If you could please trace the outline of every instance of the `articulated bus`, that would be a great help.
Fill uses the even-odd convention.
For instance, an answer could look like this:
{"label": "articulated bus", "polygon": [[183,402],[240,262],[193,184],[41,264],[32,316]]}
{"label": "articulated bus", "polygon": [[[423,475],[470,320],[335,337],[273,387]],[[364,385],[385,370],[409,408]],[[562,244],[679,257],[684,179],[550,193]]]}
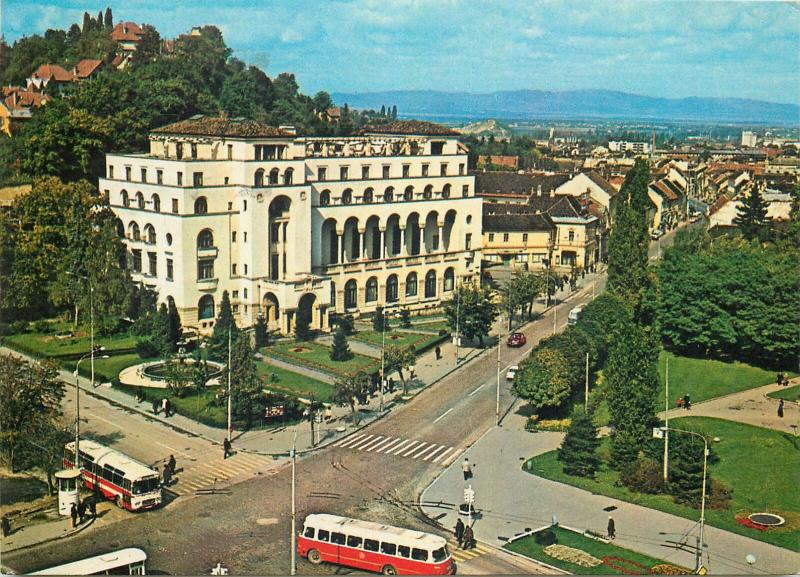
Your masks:
{"label": "articulated bus", "polygon": [[[156,508],[162,501],[160,478],[158,472],[118,451],[89,440],[80,440],[80,466],[84,485],[91,490],[98,489],[107,499],[114,500],[119,507],[132,511]],[[63,463],[65,468],[72,468],[75,454],[75,442],[66,444]]]}
{"label": "articulated bus", "polygon": [[128,548],[115,551],[31,573],[31,575],[146,575],[145,563],[148,555],[142,550],[137,548]]}
{"label": "articulated bus", "polygon": [[327,562],[390,575],[430,575],[455,574],[456,567],[448,549],[446,540],[437,535],[328,514],[311,514],[306,517],[302,533],[298,535],[297,551],[299,555],[305,557],[313,564]]}

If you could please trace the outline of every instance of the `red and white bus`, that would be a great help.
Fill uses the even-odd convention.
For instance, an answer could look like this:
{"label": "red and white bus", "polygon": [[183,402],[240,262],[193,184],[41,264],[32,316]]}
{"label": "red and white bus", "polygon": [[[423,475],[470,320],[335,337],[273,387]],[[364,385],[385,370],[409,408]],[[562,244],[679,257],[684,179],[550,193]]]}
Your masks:
{"label": "red and white bus", "polygon": [[128,548],[110,552],[104,554],[31,573],[33,575],[146,575],[146,564],[147,556],[145,552],[138,548]]}
{"label": "red and white bus", "polygon": [[328,514],[311,514],[305,518],[303,530],[298,536],[297,550],[299,555],[307,558],[313,564],[327,562],[392,575],[429,575],[456,574],[456,565],[451,557],[445,538],[432,534]]}
{"label": "red and white bus", "polygon": [[[119,507],[133,511],[155,508],[162,503],[160,479],[158,472],[120,452],[90,440],[80,440],[80,466],[84,485],[93,491],[96,487],[107,499],[114,500]],[[72,468],[75,455],[75,443],[71,442],[66,445],[63,463],[65,468]]]}

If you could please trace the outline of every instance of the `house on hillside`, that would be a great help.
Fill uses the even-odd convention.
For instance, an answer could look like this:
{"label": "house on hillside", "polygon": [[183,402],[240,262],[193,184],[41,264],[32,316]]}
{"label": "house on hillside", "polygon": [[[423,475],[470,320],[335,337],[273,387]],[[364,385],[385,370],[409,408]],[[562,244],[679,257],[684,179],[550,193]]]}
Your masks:
{"label": "house on hillside", "polygon": [[8,136],[12,136],[22,123],[31,118],[33,109],[39,108],[47,103],[51,98],[43,93],[25,89],[17,86],[7,86],[2,88],[2,98],[0,101],[0,131]]}
{"label": "house on hillside", "polygon": [[57,93],[61,91],[64,86],[68,85],[74,81],[74,75],[57,64],[42,64],[37,69],[26,81],[26,89],[29,91]]}
{"label": "house on hillside", "polygon": [[81,81],[94,78],[98,75],[104,66],[104,61],[97,59],[84,59],[77,63],[72,70],[72,74],[75,81]]}
{"label": "house on hillside", "polygon": [[132,22],[120,22],[112,29],[111,38],[119,44],[123,53],[130,53],[135,52],[144,32],[142,26]]}

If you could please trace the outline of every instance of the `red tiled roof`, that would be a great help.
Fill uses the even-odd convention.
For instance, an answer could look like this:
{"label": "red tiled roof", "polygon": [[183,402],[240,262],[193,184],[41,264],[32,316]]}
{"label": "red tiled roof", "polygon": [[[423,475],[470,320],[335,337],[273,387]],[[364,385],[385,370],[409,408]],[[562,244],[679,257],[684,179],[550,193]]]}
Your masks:
{"label": "red tiled roof", "polygon": [[30,91],[15,91],[6,96],[3,102],[9,110],[19,110],[31,108],[37,108],[45,104],[50,101],[50,97],[42,93]]}
{"label": "red tiled roof", "polygon": [[133,22],[121,22],[115,26],[111,34],[111,38],[116,41],[130,41],[135,42],[139,41],[140,37],[143,33],[142,28],[137,24]]}
{"label": "red tiled roof", "polygon": [[611,197],[615,196],[618,192],[618,190],[599,174],[593,170],[585,173],[587,177],[603,190]]}
{"label": "red tiled roof", "polygon": [[42,64],[33,74],[33,76],[46,80],[53,79],[58,82],[69,82],[73,80],[73,75],[62,68],[61,66],[53,64]]}
{"label": "red tiled roof", "polygon": [[340,118],[341,114],[341,112],[340,108],[336,107],[331,107],[326,110],[326,114],[331,118]]}
{"label": "red tiled roof", "polygon": [[721,195],[711,206],[709,209],[709,215],[713,214],[720,210],[720,209],[731,200],[727,196]]}
{"label": "red tiled roof", "polygon": [[669,185],[667,179],[663,179],[656,182],[652,185],[662,196],[668,200],[673,201],[678,200],[679,197],[673,189]]}
{"label": "red tiled roof", "polygon": [[460,134],[447,127],[437,124],[425,121],[411,120],[398,120],[384,124],[372,125],[365,126],[361,132],[363,134],[415,135],[432,136],[456,136]]}
{"label": "red tiled roof", "polygon": [[83,59],[74,67],[74,76],[80,79],[89,77],[103,65],[103,61],[98,59]]}
{"label": "red tiled roof", "polygon": [[161,134],[191,135],[206,136],[249,138],[289,136],[297,136],[294,134],[264,123],[252,120],[235,120],[223,117],[217,117],[199,116],[180,121],[152,130],[152,133]]}

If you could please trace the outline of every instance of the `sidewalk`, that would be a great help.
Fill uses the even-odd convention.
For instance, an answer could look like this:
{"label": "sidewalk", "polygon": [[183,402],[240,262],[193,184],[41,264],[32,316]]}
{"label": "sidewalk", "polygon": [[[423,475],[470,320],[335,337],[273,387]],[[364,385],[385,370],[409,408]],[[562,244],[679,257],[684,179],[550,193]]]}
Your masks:
{"label": "sidewalk", "polygon": [[[551,524],[553,518],[563,525],[605,533],[608,514],[604,509],[614,505],[613,516],[616,522],[617,536],[614,544],[688,568],[695,567],[694,554],[676,549],[673,543],[692,531],[689,539],[692,546],[697,533],[696,522],[537,477],[522,470],[523,460],[559,447],[563,433],[530,433],[523,430],[524,418],[511,413],[501,428],[493,428],[464,454],[473,464],[474,476],[469,483],[475,491],[476,508],[481,514],[474,527],[476,537],[481,541],[498,546],[504,545],[508,538],[527,530]],[[800,568],[800,554],[706,525],[706,541],[710,558],[709,571],[715,574],[793,574]],[[455,462],[423,492],[421,499],[424,513],[448,529],[453,527],[457,516],[450,506],[461,504],[465,486],[459,461]],[[747,554],[756,555],[757,563],[751,567],[744,561]]]}

